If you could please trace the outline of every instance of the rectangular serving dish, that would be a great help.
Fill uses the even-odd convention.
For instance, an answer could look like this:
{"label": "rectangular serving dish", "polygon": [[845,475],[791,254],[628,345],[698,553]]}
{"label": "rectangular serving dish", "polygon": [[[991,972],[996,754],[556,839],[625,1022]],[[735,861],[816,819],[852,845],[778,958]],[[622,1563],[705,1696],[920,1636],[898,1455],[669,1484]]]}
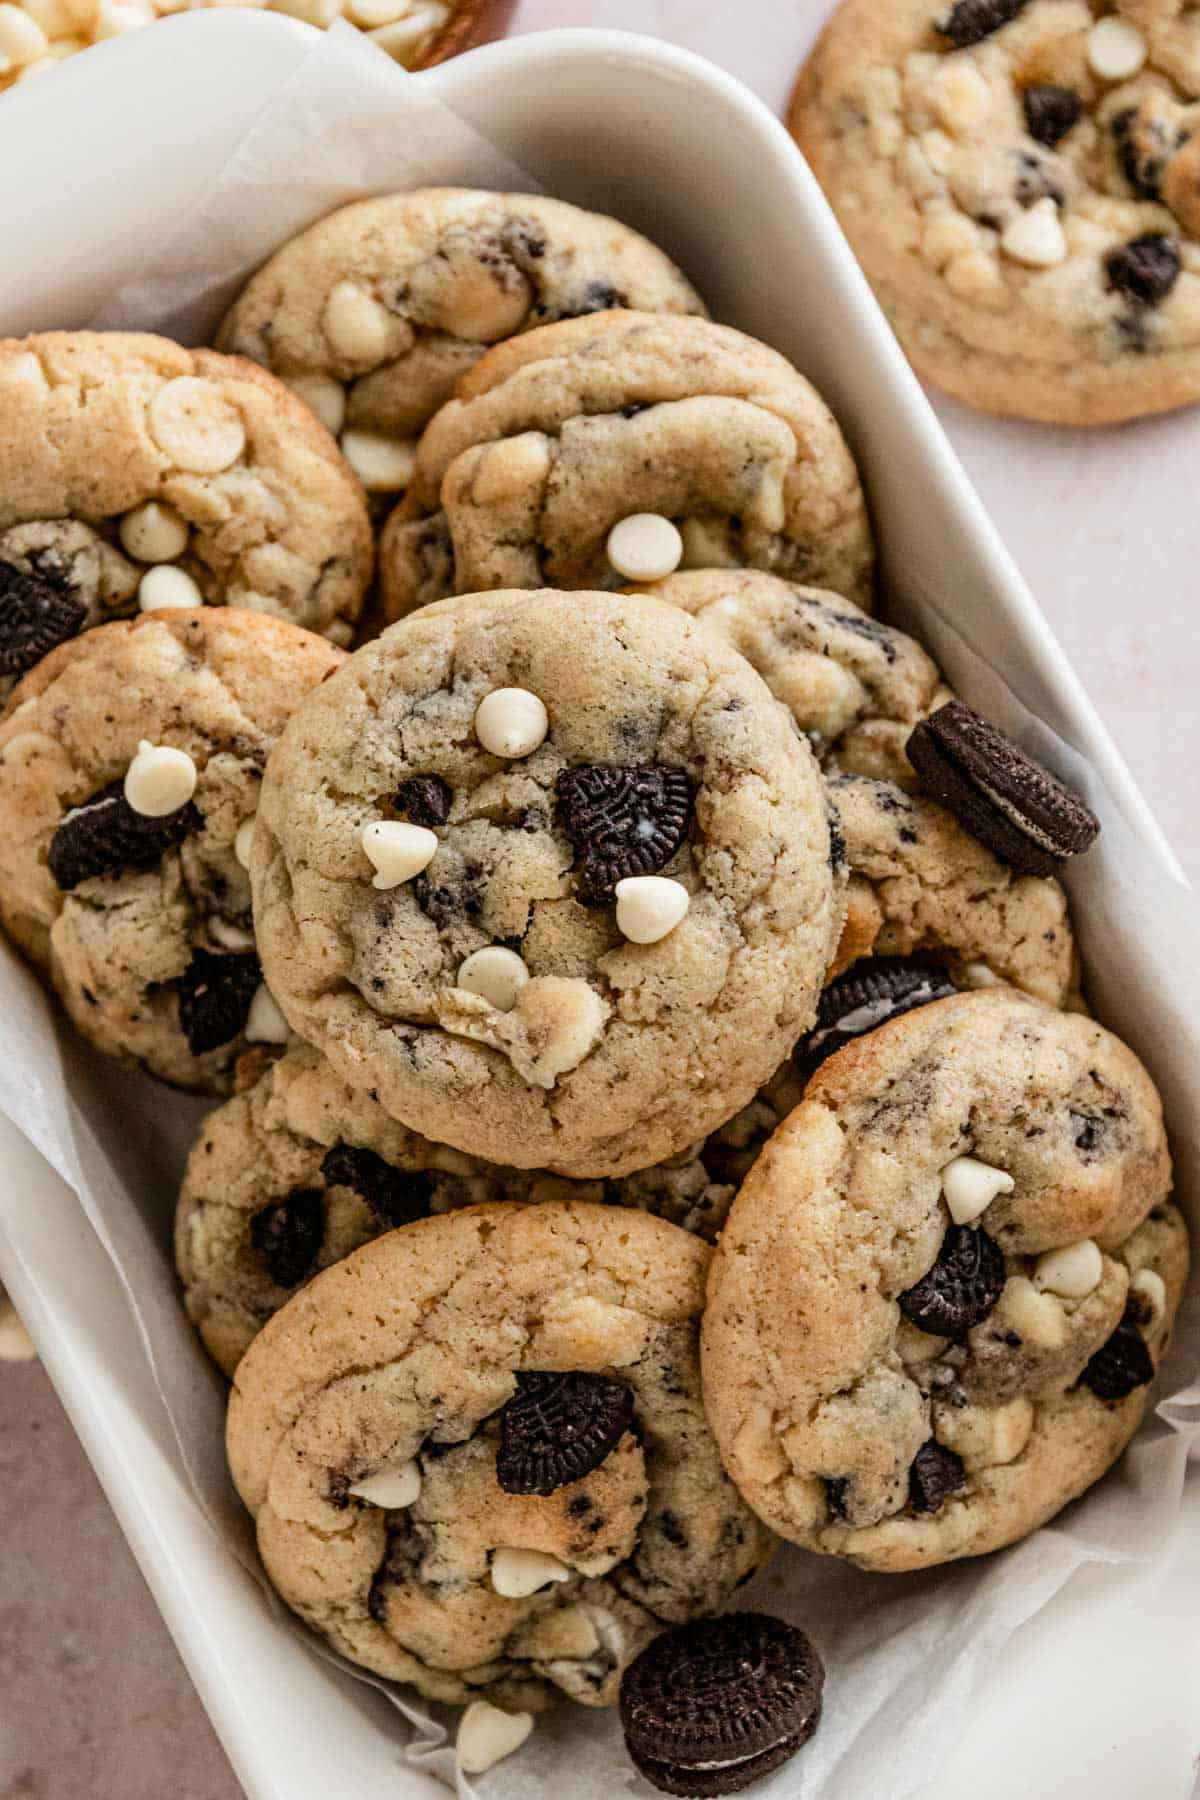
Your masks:
{"label": "rectangular serving dish", "polygon": [[[706,63],[654,40],[573,30],[520,39],[477,52],[417,78],[556,195],[612,213],[645,230],[680,260],[720,318],[772,342],[813,378],[837,412],[865,472],[891,596],[971,626],[978,650],[1003,671],[1011,692],[1089,762],[1149,864],[1170,878],[1177,868],[1156,824],[979,504],[898,350],[804,163],[779,123],[745,89]],[[116,1272],[71,1191],[0,1116],[0,1169],[21,1205],[1,1208],[0,1271],[21,1309],[251,1800],[398,1800],[446,1792],[427,1775],[398,1765],[395,1715],[380,1696],[320,1664],[274,1622],[259,1590],[209,1529],[192,1496]],[[0,333],[82,323],[110,290],[115,270],[132,274],[207,190],[260,107],[263,93],[300,65],[314,43],[309,31],[276,14],[226,11],[181,17],[100,47],[0,103],[0,199]],[[1135,1794],[1185,1800],[1194,1756],[1195,1619],[1200,1602],[1200,1484],[1192,1482],[1177,1533],[1153,1571],[1139,1577],[1084,1570],[1010,1642],[930,1795],[1050,1793],[1063,1800]],[[1095,926],[1090,956],[1102,991],[1114,950],[1132,980],[1155,953],[1127,920]],[[1170,1076],[1171,1044],[1155,1046],[1155,1073]],[[935,645],[955,676],[953,633]],[[1137,1659],[1130,1660],[1130,1607],[1137,1608]]]}

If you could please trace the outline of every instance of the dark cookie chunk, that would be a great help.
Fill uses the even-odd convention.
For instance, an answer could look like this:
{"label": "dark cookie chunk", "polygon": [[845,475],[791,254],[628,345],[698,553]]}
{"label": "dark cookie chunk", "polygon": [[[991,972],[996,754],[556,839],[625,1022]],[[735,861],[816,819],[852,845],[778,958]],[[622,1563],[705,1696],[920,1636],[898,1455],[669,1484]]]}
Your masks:
{"label": "dark cookie chunk", "polygon": [[47,866],[60,890],[70,891],[86,879],[153,867],[165,853],[203,826],[203,817],[192,802],[165,816],[152,817],[138,813],[125,801],[122,780],[107,786],[82,805],[69,811],[53,834],[47,854]]}
{"label": "dark cookie chunk", "polygon": [[431,1176],[422,1172],[404,1172],[396,1169],[373,1151],[340,1143],[326,1153],[320,1168],[327,1184],[348,1186],[361,1197],[382,1227],[394,1228],[428,1216],[433,1185]]}
{"label": "dark cookie chunk", "polygon": [[919,1328],[935,1336],[959,1338],[989,1315],[999,1298],[1006,1280],[1005,1256],[993,1239],[980,1228],[953,1225],[947,1230],[935,1264],[921,1280],[897,1297],[901,1312]]}
{"label": "dark cookie chunk", "polygon": [[415,824],[431,829],[444,824],[450,813],[453,797],[452,788],[438,775],[425,774],[412,777],[403,782],[392,798],[392,805],[396,812]]}
{"label": "dark cookie chunk", "polygon": [[907,741],[906,751],[927,792],[952,812],[963,827],[1021,875],[1047,876],[1056,872],[1068,858],[1088,849],[1100,831],[1099,822],[1076,794],[1020,748],[1011,738],[960,701],[953,700],[919,723]]}
{"label": "dark cookie chunk", "polygon": [[1068,88],[1052,85],[1034,85],[1025,89],[1021,98],[1028,132],[1038,143],[1050,148],[1054,148],[1079,120],[1082,112],[1082,102],[1078,94]]}
{"label": "dark cookie chunk", "polygon": [[517,1377],[517,1392],[500,1412],[500,1445],[496,1460],[497,1481],[505,1493],[547,1496],[598,1468],[634,1422],[633,1390],[618,1380],[581,1372],[520,1372]]}
{"label": "dark cookie chunk", "polygon": [[793,1053],[796,1066],[805,1076],[811,1075],[821,1063],[852,1040],[917,1007],[952,996],[957,990],[942,967],[916,958],[895,956],[863,957],[827,987],[820,996],[816,1025],[798,1043]]}
{"label": "dark cookie chunk", "polygon": [[55,647],[78,633],[86,617],[87,608],[69,589],[35,577],[6,562],[0,562],[0,677],[20,676],[33,667]]}
{"label": "dark cookie chunk", "polygon": [[1138,107],[1129,107],[1112,118],[1111,127],[1117,157],[1124,174],[1135,196],[1155,202],[1161,198],[1161,182],[1166,163],[1176,146],[1165,130],[1162,122],[1146,115]]}
{"label": "dark cookie chunk", "polygon": [[322,1194],[311,1189],[292,1193],[286,1200],[268,1205],[251,1216],[249,1228],[251,1245],[273,1281],[283,1288],[296,1287],[312,1273],[318,1258],[325,1231],[325,1210]]}
{"label": "dark cookie chunk", "polygon": [[1145,233],[1105,257],[1105,268],[1108,286],[1141,305],[1152,306],[1161,302],[1171,290],[1180,272],[1181,264],[1179,248],[1175,240],[1160,233]]}
{"label": "dark cookie chunk", "polygon": [[1042,198],[1052,198],[1057,205],[1061,205],[1064,199],[1063,189],[1043,160],[1031,153],[1022,151],[1017,154],[1016,162],[1015,193],[1019,204],[1024,208],[1029,208]]}
{"label": "dark cookie chunk", "polygon": [[586,897],[598,901],[610,900],[617,882],[627,877],[653,875],[666,866],[686,837],[692,810],[691,785],[684,771],[653,765],[583,764],[561,771],[556,784],[559,821],[577,853]]}
{"label": "dark cookie chunk", "polygon": [[193,1055],[203,1055],[234,1040],[244,1029],[254,995],[262,979],[259,957],[254,952],[215,954],[203,949],[195,949],[187,971],[175,983],[178,993],[180,1024]]}
{"label": "dark cookie chunk", "polygon": [[978,43],[1014,19],[1022,11],[1027,0],[957,0],[948,12],[934,22],[934,31],[948,39],[955,48],[964,48]]}
{"label": "dark cookie chunk", "polygon": [[778,1618],[756,1613],[732,1613],[716,1618],[699,1619],[658,1636],[633,1662],[622,1677],[619,1708],[627,1749],[640,1772],[661,1791],[682,1796],[717,1796],[739,1792],[783,1764],[814,1734],[821,1715],[825,1668],[808,1635]]}
{"label": "dark cookie chunk", "polygon": [[1127,1302],[1122,1318],[1110,1337],[1094,1354],[1087,1364],[1080,1378],[1103,1401],[1123,1400],[1138,1387],[1148,1384],[1154,1377],[1154,1365],[1144,1337],[1138,1325],[1138,1310],[1136,1302]]}
{"label": "dark cookie chunk", "polygon": [[961,1490],[966,1484],[965,1467],[960,1457],[931,1438],[918,1451],[909,1472],[909,1502],[914,1513],[936,1514],[949,1496]]}

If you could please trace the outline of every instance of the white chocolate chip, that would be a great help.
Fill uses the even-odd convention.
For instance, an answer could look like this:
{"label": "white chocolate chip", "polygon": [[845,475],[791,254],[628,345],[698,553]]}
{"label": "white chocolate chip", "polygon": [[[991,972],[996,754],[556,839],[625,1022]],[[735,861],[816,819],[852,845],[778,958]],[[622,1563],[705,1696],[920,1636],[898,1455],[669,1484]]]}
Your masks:
{"label": "white chocolate chip", "polygon": [[1166,1288],[1162,1277],[1153,1269],[1142,1269],[1130,1281],[1130,1292],[1140,1298],[1151,1308],[1152,1324],[1157,1325],[1166,1313]]}
{"label": "white chocolate chip", "polygon": [[157,15],[149,0],[100,0],[93,29],[93,36],[98,41],[121,35],[129,31],[143,28],[155,22]]}
{"label": "white chocolate chip", "polygon": [[256,941],[253,933],[224,919],[219,915],[213,915],[208,922],[209,935],[223,948],[232,951],[243,951],[253,949]]}
{"label": "white chocolate chip", "polygon": [[530,979],[528,967],[517,953],[504,946],[492,945],[473,952],[460,965],[454,985],[480,996],[498,1010],[508,1012],[514,1007],[520,992]]}
{"label": "white chocolate chip", "polygon": [[148,817],[163,817],[180,810],[193,796],[197,781],[197,770],[192,758],[184,751],[142,740],[125,776],[123,789],[126,802],[135,812]]}
{"label": "white chocolate chip", "polygon": [[450,15],[450,8],[439,0],[429,0],[428,4],[416,7],[404,16],[369,33],[371,40],[397,61],[410,66],[426,42],[445,22]]}
{"label": "white chocolate chip", "polygon": [[318,373],[285,376],[286,384],[310,409],[335,438],[341,432],[346,412],[346,397],[342,384],[330,376]]}
{"label": "white chocolate chip", "polygon": [[149,428],[158,446],[180,470],[199,474],[216,474],[235,463],[245,447],[245,428],[237,410],[214,383],[201,377],[180,377],[167,382],[155,395],[148,409]]}
{"label": "white chocolate chip", "polygon": [[1011,259],[1029,267],[1042,268],[1053,266],[1063,261],[1067,252],[1067,243],[1054,200],[1047,196],[1035,202],[1033,206],[1019,213],[1005,226],[1000,238],[1000,249]]}
{"label": "white chocolate chip", "polygon": [[1099,1248],[1092,1239],[1086,1238],[1070,1245],[1046,1252],[1039,1257],[1033,1276],[1034,1284],[1039,1290],[1050,1292],[1064,1298],[1082,1298],[1094,1291],[1101,1281],[1103,1270],[1103,1259]]}
{"label": "white chocolate chip", "polygon": [[335,285],[327,298],[322,316],[322,329],[335,354],[352,362],[372,365],[382,361],[388,351],[393,317],[374,298],[351,281],[343,280]]}
{"label": "white chocolate chip", "polygon": [[44,54],[48,47],[48,40],[42,28],[17,5],[0,3],[0,71],[29,64]]}
{"label": "white chocolate chip", "polygon": [[186,549],[189,537],[188,525],[173,507],[156,501],[148,501],[124,515],[119,527],[120,540],[127,553],[136,560],[151,564],[164,564],[174,562]]}
{"label": "white chocolate chip", "polygon": [[465,1775],[481,1774],[517,1750],[528,1738],[534,1726],[533,1714],[527,1712],[509,1713],[484,1700],[475,1700],[467,1706],[460,1721],[456,1741],[456,1752],[459,1766]]}
{"label": "white chocolate chip", "polygon": [[536,750],[546,738],[549,727],[547,710],[540,698],[527,690],[519,688],[501,688],[491,692],[481,701],[475,713],[474,727],[479,743],[490,753],[508,759],[522,758]]}
{"label": "white chocolate chip", "polygon": [[525,1598],[551,1584],[569,1581],[573,1572],[554,1556],[530,1549],[500,1548],[493,1553],[491,1568],[491,1583],[495,1593],[508,1598]]}
{"label": "white chocolate chip", "polygon": [[406,1509],[414,1505],[420,1494],[422,1482],[420,1467],[413,1458],[384,1468],[348,1489],[349,1494],[380,1508],[391,1510]]}
{"label": "white chocolate chip", "polygon": [[970,1223],[980,1216],[998,1195],[1012,1193],[1015,1183],[1010,1175],[970,1156],[963,1155],[954,1159],[941,1170],[942,1193],[953,1221],[960,1226]]}
{"label": "white chocolate chip", "polygon": [[1102,80],[1113,82],[1127,80],[1139,72],[1147,57],[1147,43],[1141,32],[1128,19],[1112,14],[1099,19],[1090,31],[1087,42],[1087,58],[1092,71]]}
{"label": "white chocolate chip", "polygon": [[407,487],[412,478],[416,460],[416,448],[413,440],[399,439],[372,431],[349,429],[342,434],[340,442],[342,453],[368,492],[397,492]]}
{"label": "white chocolate chip", "polygon": [[629,941],[640,944],[656,943],[668,935],[685,918],[690,906],[690,893],[680,882],[660,876],[627,877],[615,883],[616,921],[619,929]]}
{"label": "white chocolate chip", "polygon": [[995,973],[987,963],[975,961],[964,964],[961,970],[961,979],[969,988],[974,989],[1007,985],[1001,976]]}
{"label": "white chocolate chip", "polygon": [[250,858],[256,815],[245,820],[238,829],[234,842],[234,856],[242,868],[248,870],[250,865]]}
{"label": "white chocolate chip", "polygon": [[936,1439],[961,1457],[968,1472],[1010,1463],[1022,1452],[1030,1437],[1034,1420],[1034,1406],[1026,1396],[1020,1396],[998,1406],[959,1405],[934,1399],[932,1414]]}
{"label": "white chocolate chip", "polygon": [[170,563],[162,563],[148,569],[141,578],[138,588],[139,607],[144,612],[172,609],[188,609],[204,606],[203,596],[195,580],[185,571]]}
{"label": "white chocolate chip", "polygon": [[289,1035],[289,1025],[265,982],[260,984],[253,997],[249,1010],[244,1034],[248,1042],[282,1044],[287,1042]]}
{"label": "white chocolate chip", "polygon": [[739,566],[737,557],[731,549],[728,532],[723,530],[717,522],[698,518],[684,519],[680,529],[683,551],[682,566],[689,569],[710,568],[733,568]]}
{"label": "white chocolate chip", "polygon": [[628,516],[613,526],[608,535],[606,549],[609,561],[618,573],[633,581],[648,581],[663,578],[678,569],[683,553],[683,542],[680,532],[671,520],[655,513],[641,513]]}
{"label": "white chocolate chip", "polygon": [[432,830],[406,822],[394,821],[373,821],[364,826],[361,835],[362,849],[377,872],[373,879],[373,887],[383,890],[391,889],[412,879],[429,865],[438,849],[438,838]]}
{"label": "white chocolate chip", "polygon": [[351,22],[365,30],[374,29],[392,23],[410,12],[413,0],[346,0],[346,13]]}
{"label": "white chocolate chip", "polygon": [[0,1362],[24,1362],[36,1359],[37,1351],[29,1334],[11,1302],[4,1298],[0,1298]]}

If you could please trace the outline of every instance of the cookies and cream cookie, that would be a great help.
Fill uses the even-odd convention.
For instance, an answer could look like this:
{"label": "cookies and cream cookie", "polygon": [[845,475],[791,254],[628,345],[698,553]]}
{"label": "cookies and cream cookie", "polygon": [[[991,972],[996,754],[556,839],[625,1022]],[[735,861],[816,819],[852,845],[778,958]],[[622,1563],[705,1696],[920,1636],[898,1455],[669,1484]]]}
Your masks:
{"label": "cookies and cream cookie", "polygon": [[318,1276],[266,1324],[239,1364],[230,1400],[227,1440],[232,1476],[256,1523],[258,1546],[270,1578],[286,1602],[345,1656],[380,1675],[411,1682],[432,1698],[458,1702],[479,1694],[534,1708],[563,1693],[587,1705],[613,1705],[622,1671],[662,1627],[715,1611],[770,1552],[771,1540],[724,1473],[705,1418],[700,1388],[698,1332],[709,1248],[658,1218],[593,1205],[550,1202],[533,1207],[482,1205],[407,1225],[376,1240]]}
{"label": "cookies and cream cookie", "polygon": [[295,715],[267,766],[252,860],[256,928],[267,981],[293,1027],[351,1084],[367,1087],[395,1118],[489,1161],[580,1176],[617,1176],[679,1154],[752,1100],[809,1022],[841,928],[843,904],[823,786],[814,757],[759,677],[737,653],[678,609],[645,597],[544,592],[471,596],[422,610],[365,647]]}
{"label": "cookies and cream cookie", "polygon": [[1170,1195],[1171,1168],[1157,1091],[1133,1052],[1095,1022],[998,989],[932,1001],[848,1045],[824,1062],[743,1183],[714,1258],[704,1329],[705,1402],[729,1472],[764,1521],[790,1540],[882,1571],[914,1568],[1002,1547],[1044,1523],[1103,1474],[1135,1432],[1186,1281],[1187,1231]]}
{"label": "cookies and cream cookie", "polygon": [[663,577],[679,567],[752,566],[870,602],[872,541],[857,470],[836,422],[814,388],[781,355],[746,335],[701,319],[615,312],[543,327],[495,347],[467,374],[420,439],[411,486],[383,532],[379,560],[384,601],[391,618],[444,595],[499,588],[605,589]]}
{"label": "cookies and cream cookie", "polygon": [[223,1092],[247,1042],[282,1042],[288,1030],[261,979],[246,864],[266,757],[292,708],[334,671],[343,654],[326,641],[282,620],[227,607],[165,612],[97,627],[52,651],[17,687],[0,719],[0,918],[15,943],[48,971],[76,1027],[98,1047],[184,1087]]}

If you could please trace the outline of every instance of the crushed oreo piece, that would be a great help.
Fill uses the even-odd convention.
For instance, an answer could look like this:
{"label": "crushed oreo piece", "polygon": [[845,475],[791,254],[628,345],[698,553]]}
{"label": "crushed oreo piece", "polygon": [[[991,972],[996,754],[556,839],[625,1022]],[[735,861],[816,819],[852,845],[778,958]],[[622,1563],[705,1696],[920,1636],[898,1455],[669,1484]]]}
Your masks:
{"label": "crushed oreo piece", "polygon": [[1178,243],[1163,233],[1144,233],[1106,256],[1104,263],[1108,287],[1125,295],[1139,305],[1152,306],[1161,302],[1172,289],[1182,268]]}
{"label": "crushed oreo piece", "polygon": [[103,788],[83,804],[68,811],[51,838],[47,856],[47,867],[61,891],[71,891],[86,879],[154,867],[165,853],[203,826],[203,817],[192,801],[165,816],[148,816],[137,812],[126,802],[121,779]]}
{"label": "crushed oreo piece", "polygon": [[239,1036],[245,1026],[253,997],[262,979],[259,957],[254,952],[218,954],[197,947],[186,971],[175,983],[178,995],[180,1024],[193,1055],[203,1055],[228,1043]]}
{"label": "crushed oreo piece", "polygon": [[522,1372],[517,1375],[517,1392],[500,1411],[500,1445],[495,1462],[498,1484],[506,1493],[549,1495],[598,1468],[634,1422],[634,1395],[626,1384],[607,1377],[577,1371],[568,1372]]}
{"label": "crushed oreo piece", "polygon": [[1152,1382],[1155,1372],[1148,1346],[1138,1324],[1138,1309],[1136,1301],[1127,1301],[1122,1318],[1107,1341],[1094,1353],[1079,1378],[1103,1401],[1123,1400],[1138,1387]]}
{"label": "crushed oreo piece", "polygon": [[900,1015],[958,992],[944,968],[916,957],[868,956],[856,962],[821,993],[815,1026],[798,1042],[792,1055],[799,1071],[807,1076],[844,1045]]}
{"label": "crushed oreo piece", "polygon": [[595,901],[610,901],[617,882],[627,877],[653,875],[667,865],[686,837],[692,813],[691,783],[684,771],[655,765],[584,764],[561,770],[556,783],[558,821],[577,853],[585,898]]}
{"label": "crushed oreo piece", "polygon": [[326,1219],[323,1196],[315,1190],[300,1190],[285,1199],[265,1206],[251,1216],[249,1226],[251,1245],[272,1280],[281,1287],[292,1289],[308,1278],[315,1268],[324,1236]]}
{"label": "crushed oreo piece", "polygon": [[1113,117],[1111,127],[1117,157],[1126,180],[1137,197],[1151,201],[1160,201],[1162,179],[1166,164],[1176,146],[1166,133],[1161,121],[1149,116],[1136,107],[1128,107]]}
{"label": "crushed oreo piece", "polygon": [[954,814],[962,826],[1020,875],[1045,876],[1055,873],[1069,858],[1090,848],[1101,826],[1082,800],[994,725],[960,701],[954,699],[918,723],[907,742],[906,751],[927,792]]}
{"label": "crushed oreo piece", "polygon": [[619,1711],[627,1749],[638,1770],[660,1791],[683,1796],[718,1796],[739,1792],[786,1762],[814,1734],[821,1716],[825,1672],[819,1654],[805,1633],[781,1619],[759,1613],[734,1613],[691,1621],[657,1636],[626,1670],[621,1683]]}
{"label": "crushed oreo piece", "polygon": [[392,806],[397,813],[413,823],[431,829],[445,824],[452,806],[453,792],[448,783],[435,774],[424,774],[407,778],[392,797]]}
{"label": "crushed oreo piece", "polygon": [[940,1337],[959,1338],[990,1314],[1005,1286],[1006,1272],[1005,1257],[997,1244],[981,1227],[951,1225],[946,1232],[936,1261],[922,1279],[897,1297],[901,1313],[921,1330]]}
{"label": "crushed oreo piece", "polygon": [[914,1513],[937,1514],[948,1497],[962,1489],[966,1482],[965,1467],[961,1457],[931,1438],[918,1451],[909,1471],[909,1502]]}
{"label": "crushed oreo piece", "polygon": [[934,31],[948,39],[955,48],[965,48],[980,42],[1011,21],[1023,10],[1026,0],[957,0],[947,13],[934,22]]}
{"label": "crushed oreo piece", "polygon": [[54,648],[78,634],[87,616],[87,608],[67,586],[31,575],[12,564],[0,561],[0,677],[19,677],[32,668]]}
{"label": "crushed oreo piece", "polygon": [[426,1172],[398,1170],[373,1151],[339,1143],[329,1150],[322,1161],[321,1172],[327,1184],[349,1187],[363,1199],[381,1226],[391,1229],[428,1216],[433,1186],[432,1177]]}
{"label": "crushed oreo piece", "polygon": [[1049,148],[1054,148],[1078,121],[1082,113],[1082,100],[1074,90],[1060,86],[1045,84],[1026,87],[1021,98],[1028,132],[1037,142]]}

